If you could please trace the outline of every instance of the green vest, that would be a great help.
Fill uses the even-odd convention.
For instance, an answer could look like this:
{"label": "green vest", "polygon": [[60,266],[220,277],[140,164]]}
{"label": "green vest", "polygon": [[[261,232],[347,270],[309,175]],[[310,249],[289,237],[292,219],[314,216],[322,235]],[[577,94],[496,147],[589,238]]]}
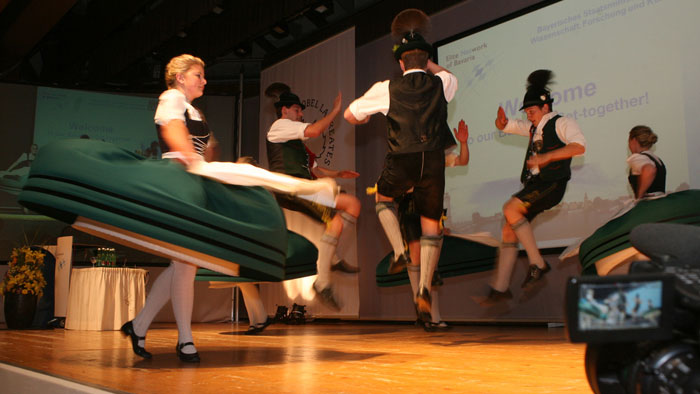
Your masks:
{"label": "green vest", "polygon": [[287,141],[283,143],[274,143],[266,140],[269,165],[271,171],[282,173],[300,178],[309,179],[313,179],[309,167],[309,157],[304,144],[300,139]]}

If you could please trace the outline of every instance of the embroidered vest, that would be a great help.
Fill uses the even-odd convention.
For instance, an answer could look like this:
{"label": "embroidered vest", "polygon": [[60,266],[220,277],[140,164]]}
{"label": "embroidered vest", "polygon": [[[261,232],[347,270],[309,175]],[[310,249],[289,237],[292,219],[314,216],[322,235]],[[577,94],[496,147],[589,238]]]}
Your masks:
{"label": "embroidered vest", "polygon": [[[540,169],[539,178],[546,181],[567,180],[571,178],[571,169],[570,171],[571,158],[552,162]],[[562,116],[557,114],[549,120],[543,127],[542,146],[537,153],[546,153],[566,146],[558,137],[556,133],[556,120]],[[532,156],[536,149],[533,145],[533,138],[535,130],[534,124],[530,131],[530,140],[526,154],[521,175],[521,182],[526,183],[533,178],[530,171],[527,167],[527,160]]]}

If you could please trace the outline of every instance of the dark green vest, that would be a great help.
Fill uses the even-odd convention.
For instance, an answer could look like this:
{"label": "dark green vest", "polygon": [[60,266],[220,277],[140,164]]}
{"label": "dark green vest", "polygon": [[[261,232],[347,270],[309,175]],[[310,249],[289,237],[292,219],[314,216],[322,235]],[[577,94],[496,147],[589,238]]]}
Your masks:
{"label": "dark green vest", "polygon": [[271,171],[306,179],[312,179],[309,167],[309,158],[305,146],[301,140],[297,139],[281,143],[266,142],[269,165]]}

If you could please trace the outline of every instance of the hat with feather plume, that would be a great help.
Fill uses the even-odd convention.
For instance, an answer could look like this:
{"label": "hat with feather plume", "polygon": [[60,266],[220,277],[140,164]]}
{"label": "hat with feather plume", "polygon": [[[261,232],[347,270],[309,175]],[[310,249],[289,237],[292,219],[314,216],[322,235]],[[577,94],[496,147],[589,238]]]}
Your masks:
{"label": "hat with feather plume", "polygon": [[290,107],[295,104],[300,106],[303,111],[305,109],[305,105],[301,103],[299,97],[295,94],[291,92],[291,88],[287,85],[283,83],[279,82],[274,82],[267,87],[265,91],[265,95],[276,100],[274,104],[276,108],[286,107]]}
{"label": "hat with feather plume", "polygon": [[433,50],[432,46],[424,39],[430,29],[430,19],[423,11],[416,9],[407,9],[397,14],[391,25],[391,35],[395,42],[393,48],[393,52],[397,62],[403,53],[410,50],[419,49],[432,54]]}
{"label": "hat with feather plume", "polygon": [[523,100],[523,104],[520,110],[533,106],[540,106],[547,104],[551,105],[553,101],[549,87],[554,77],[554,73],[550,70],[541,69],[532,72],[527,79],[526,92]]}

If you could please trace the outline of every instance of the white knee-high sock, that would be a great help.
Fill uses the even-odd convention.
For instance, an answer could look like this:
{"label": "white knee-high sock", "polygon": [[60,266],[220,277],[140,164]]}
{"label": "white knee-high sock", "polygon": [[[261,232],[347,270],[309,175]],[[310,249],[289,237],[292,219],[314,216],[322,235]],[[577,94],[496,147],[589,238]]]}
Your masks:
{"label": "white knee-high sock", "polygon": [[[342,228],[341,232],[337,237],[339,242],[345,242],[340,240],[343,234],[348,234],[352,232],[357,222],[357,217],[353,216],[347,212],[342,211],[338,213],[342,221]],[[331,265],[335,265],[342,260],[335,252],[331,259]]]}
{"label": "white knee-high sock", "polygon": [[380,222],[394,251],[394,261],[403,253],[405,249],[400,227],[395,210],[395,204],[392,202],[377,202],[375,208]]}
{"label": "white knee-high sock", "polygon": [[407,271],[411,288],[412,293],[411,294],[411,298],[414,302],[419,289],[420,273],[420,265],[407,264]]}
{"label": "white knee-high sock", "polygon": [[265,323],[267,319],[267,314],[256,284],[242,282],[238,284],[244,299],[245,306],[248,314],[251,326]]}
{"label": "white knee-high sock", "polygon": [[431,288],[433,274],[439,260],[443,237],[442,235],[438,236],[422,236],[420,240],[421,252],[421,264],[420,281],[419,286],[422,288],[426,288],[429,292]]}
{"label": "white knee-high sock", "polygon": [[542,257],[536,243],[531,225],[528,220],[524,218],[511,226],[520,243],[526,251],[529,259],[529,263],[536,265],[541,268],[545,267],[544,259]]}
{"label": "white knee-high sock", "polygon": [[501,246],[500,246],[494,275],[492,279],[491,288],[500,292],[505,292],[509,287],[513,269],[518,253],[518,243],[512,243],[502,242]]}
{"label": "white knee-high sock", "polygon": [[[187,263],[173,261],[174,268],[171,285],[171,301],[178,331],[178,343],[193,342],[191,327],[191,321],[193,305],[194,289],[194,278],[196,274],[197,266]],[[196,347],[188,345],[180,350],[184,353],[192,353],[196,352]]]}
{"label": "white knee-high sock", "polygon": [[315,285],[317,290],[321,290],[329,286],[330,282],[330,274],[331,260],[337,248],[338,238],[328,233],[324,233],[320,241],[319,252],[317,263],[317,274],[318,274]]}
{"label": "white knee-high sock", "polygon": [[[153,284],[147,297],[144,307],[132,321],[135,334],[142,337],[146,335],[149,327],[156,315],[170,299],[172,275],[174,271],[172,262],[156,279]],[[139,341],[139,346],[144,347],[144,341]]]}

